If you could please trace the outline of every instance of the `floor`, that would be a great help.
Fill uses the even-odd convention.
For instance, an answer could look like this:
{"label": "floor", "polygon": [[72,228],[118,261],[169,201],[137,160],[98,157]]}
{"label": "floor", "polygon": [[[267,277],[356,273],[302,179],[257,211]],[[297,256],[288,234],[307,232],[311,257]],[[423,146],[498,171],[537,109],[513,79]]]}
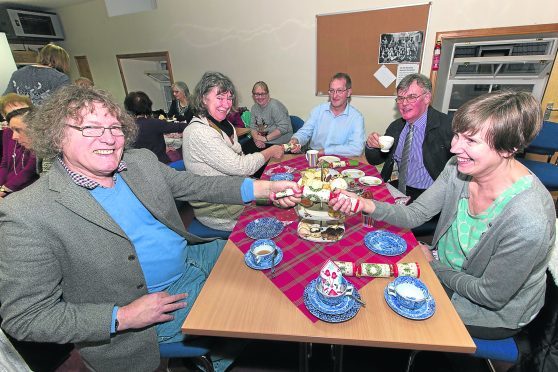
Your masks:
{"label": "floor", "polygon": [[[298,344],[286,342],[264,341],[255,341],[247,347],[227,372],[298,372]],[[382,371],[395,372],[404,371],[410,351],[404,350],[345,346],[343,358],[343,371],[347,372],[358,371]],[[412,372],[489,372],[484,361],[461,355],[430,352],[422,352],[417,355]],[[323,372],[332,371],[331,349],[329,345],[313,344],[309,366],[310,372]],[[79,357],[78,353],[74,351],[71,356],[56,372],[86,372],[85,368]],[[180,360],[172,360],[169,366],[171,371],[180,372],[187,372],[194,371],[193,367],[185,367]],[[162,365],[157,371],[166,371]]]}

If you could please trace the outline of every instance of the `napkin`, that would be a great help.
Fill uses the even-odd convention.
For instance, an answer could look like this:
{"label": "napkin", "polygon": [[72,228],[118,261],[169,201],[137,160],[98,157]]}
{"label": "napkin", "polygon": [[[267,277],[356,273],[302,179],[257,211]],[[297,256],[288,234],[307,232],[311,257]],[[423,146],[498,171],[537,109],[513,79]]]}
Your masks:
{"label": "napkin", "polygon": [[343,281],[343,277],[340,269],[332,260],[328,260],[323,266],[320,271],[320,280],[321,292],[326,295],[331,296],[335,296],[339,295],[344,292],[345,288],[342,285]]}

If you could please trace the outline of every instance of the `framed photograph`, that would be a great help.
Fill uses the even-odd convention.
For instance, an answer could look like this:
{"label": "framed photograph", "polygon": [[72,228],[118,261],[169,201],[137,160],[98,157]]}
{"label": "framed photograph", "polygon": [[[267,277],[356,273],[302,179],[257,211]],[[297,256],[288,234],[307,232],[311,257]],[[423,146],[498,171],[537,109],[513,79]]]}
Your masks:
{"label": "framed photograph", "polygon": [[414,31],[412,32],[406,32],[381,34],[380,39],[378,64],[384,64],[415,63],[420,63],[423,43],[423,31]]}

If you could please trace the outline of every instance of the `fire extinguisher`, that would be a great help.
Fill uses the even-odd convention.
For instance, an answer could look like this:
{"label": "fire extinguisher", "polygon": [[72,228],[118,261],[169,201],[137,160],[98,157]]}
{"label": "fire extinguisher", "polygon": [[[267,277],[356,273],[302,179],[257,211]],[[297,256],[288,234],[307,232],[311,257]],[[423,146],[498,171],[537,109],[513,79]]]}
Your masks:
{"label": "fire extinguisher", "polygon": [[432,71],[436,71],[439,69],[441,52],[441,41],[436,41],[436,42],[433,55],[432,66]]}

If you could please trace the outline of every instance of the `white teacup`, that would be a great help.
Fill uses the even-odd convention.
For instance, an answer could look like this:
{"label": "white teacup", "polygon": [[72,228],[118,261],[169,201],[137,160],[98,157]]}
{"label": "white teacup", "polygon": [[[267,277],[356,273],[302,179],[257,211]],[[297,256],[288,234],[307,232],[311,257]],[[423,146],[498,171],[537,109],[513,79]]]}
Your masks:
{"label": "white teacup", "polygon": [[394,143],[394,137],[390,136],[380,136],[379,139],[380,147],[382,152],[389,152],[389,151]]}
{"label": "white teacup", "polygon": [[390,283],[388,286],[388,293],[395,296],[396,300],[400,305],[409,309],[416,309],[420,307],[425,303],[426,299],[425,293],[421,288],[414,284],[406,281]]}

